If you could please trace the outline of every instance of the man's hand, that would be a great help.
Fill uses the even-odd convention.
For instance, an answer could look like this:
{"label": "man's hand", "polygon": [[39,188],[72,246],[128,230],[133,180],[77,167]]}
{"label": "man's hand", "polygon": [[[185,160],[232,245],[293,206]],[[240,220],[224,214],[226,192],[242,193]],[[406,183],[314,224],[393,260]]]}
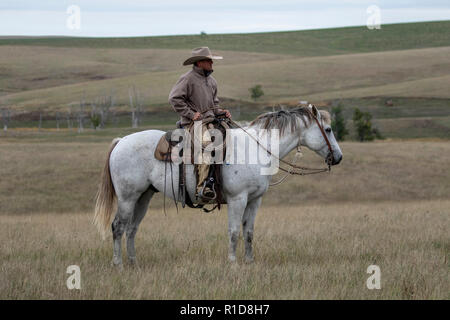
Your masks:
{"label": "man's hand", "polygon": [[225,113],[226,117],[231,119],[231,114],[229,110],[223,109],[223,110]]}
{"label": "man's hand", "polygon": [[202,116],[201,113],[197,112],[195,112],[193,119],[195,121],[200,120]]}

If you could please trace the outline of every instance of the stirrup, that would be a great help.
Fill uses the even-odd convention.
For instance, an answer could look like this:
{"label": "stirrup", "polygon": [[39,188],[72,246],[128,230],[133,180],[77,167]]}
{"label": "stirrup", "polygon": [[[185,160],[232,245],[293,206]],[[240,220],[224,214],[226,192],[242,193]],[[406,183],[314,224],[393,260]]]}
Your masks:
{"label": "stirrup", "polygon": [[[210,201],[216,199],[217,195],[214,189],[214,185],[213,181],[214,181],[211,177],[210,180],[209,182],[207,178],[206,180],[205,180],[203,185],[199,193],[197,194],[204,200]],[[213,197],[209,197],[204,194],[205,187],[207,187],[207,183],[210,182],[212,182],[210,189],[213,194]]]}

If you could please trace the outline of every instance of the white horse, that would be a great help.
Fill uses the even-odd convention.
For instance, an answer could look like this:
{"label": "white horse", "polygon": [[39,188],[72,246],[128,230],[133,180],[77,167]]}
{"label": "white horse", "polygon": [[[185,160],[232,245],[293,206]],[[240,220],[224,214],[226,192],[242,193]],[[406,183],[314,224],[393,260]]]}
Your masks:
{"label": "white horse", "polygon": [[[139,225],[146,213],[151,199],[155,192],[164,192],[167,197],[178,199],[178,187],[172,188],[171,183],[178,180],[178,169],[176,165],[172,170],[165,170],[165,163],[154,158],[154,151],[159,140],[165,132],[158,130],[147,130],[113,140],[103,172],[102,178],[97,195],[94,222],[104,237],[111,224],[111,216],[114,209],[115,198],[117,198],[117,210],[112,224],[113,246],[113,264],[122,268],[121,241],[122,235],[126,231],[128,260],[130,264],[136,264],[136,255],[134,240]],[[267,190],[271,179],[271,175],[261,175],[261,169],[265,165],[255,164],[231,164],[222,166],[222,175],[223,197],[227,203],[228,215],[229,253],[228,257],[231,262],[236,261],[236,248],[241,226],[242,224],[245,243],[245,262],[253,262],[252,243],[255,217],[263,196]],[[247,128],[280,129],[279,148],[279,158],[283,158],[297,146],[305,146],[314,151],[333,165],[338,164],[342,158],[342,153],[330,127],[330,117],[327,111],[318,111],[315,106],[311,106],[283,111],[265,113],[253,121]],[[196,186],[193,165],[186,165],[186,187],[191,199],[195,199]],[[234,136],[247,135],[242,129],[230,129]],[[245,147],[242,139],[237,139],[236,148],[243,151]]]}

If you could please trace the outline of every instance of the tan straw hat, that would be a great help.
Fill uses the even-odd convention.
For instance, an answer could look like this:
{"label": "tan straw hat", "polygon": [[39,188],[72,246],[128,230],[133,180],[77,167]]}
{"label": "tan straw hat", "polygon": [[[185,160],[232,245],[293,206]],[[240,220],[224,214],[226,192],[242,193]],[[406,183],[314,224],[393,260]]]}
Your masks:
{"label": "tan straw hat", "polygon": [[208,47],[200,47],[192,50],[192,56],[183,62],[183,65],[187,65],[192,64],[198,61],[208,59],[224,59],[222,58],[224,57],[220,56],[213,55]]}

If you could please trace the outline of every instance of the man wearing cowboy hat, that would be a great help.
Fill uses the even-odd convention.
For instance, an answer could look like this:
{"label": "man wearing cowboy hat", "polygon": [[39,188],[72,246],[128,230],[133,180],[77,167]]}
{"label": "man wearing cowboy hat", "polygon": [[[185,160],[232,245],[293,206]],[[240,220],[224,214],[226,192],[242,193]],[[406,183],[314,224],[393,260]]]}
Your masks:
{"label": "man wearing cowboy hat", "polygon": [[[183,62],[183,65],[193,65],[192,69],[188,72],[182,75],[172,89],[169,95],[169,101],[175,111],[181,115],[180,124],[183,127],[190,124],[194,121],[211,118],[219,114],[225,114],[226,117],[231,118],[230,111],[219,108],[219,100],[217,96],[217,81],[211,76],[213,60],[223,59],[223,57],[214,55],[210,52],[209,47],[200,47],[192,50],[192,56]],[[206,186],[203,190],[204,183],[202,182],[207,178],[209,171],[209,164],[199,164],[198,168],[197,194],[209,198],[214,197],[214,192]]]}

